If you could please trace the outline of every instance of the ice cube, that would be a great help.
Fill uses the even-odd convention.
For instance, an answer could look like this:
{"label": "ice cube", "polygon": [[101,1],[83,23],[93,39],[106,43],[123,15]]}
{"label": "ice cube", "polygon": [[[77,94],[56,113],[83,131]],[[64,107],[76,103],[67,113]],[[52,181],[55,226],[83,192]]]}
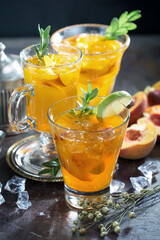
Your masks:
{"label": "ice cube", "polygon": [[29,200],[29,195],[27,191],[22,191],[24,192],[19,192],[18,194],[18,198],[16,203],[19,209],[22,209],[27,210],[32,204]]}
{"label": "ice cube", "polygon": [[4,197],[0,194],[0,205],[4,203],[5,201]]}
{"label": "ice cube", "polygon": [[1,182],[0,183],[0,194],[2,190],[2,186],[3,186]]}
{"label": "ice cube", "polygon": [[117,170],[118,172],[119,168],[119,163],[117,163],[115,168],[115,172],[114,172],[115,174]]}
{"label": "ice cube", "polygon": [[14,175],[10,180],[8,180],[5,186],[5,189],[11,192],[12,193],[16,193],[14,194],[21,192],[23,192],[25,189],[25,185],[26,179],[24,178],[22,178],[18,176]]}
{"label": "ice cube", "polygon": [[142,172],[145,177],[152,179],[152,176],[156,176],[154,175],[158,174],[159,171],[155,163],[151,162],[151,161],[147,162],[146,162],[138,167],[138,169]]}
{"label": "ice cube", "polygon": [[44,212],[40,212],[39,215],[40,216],[45,216],[45,213]]}
{"label": "ice cube", "polygon": [[110,194],[115,193],[121,193],[123,190],[125,186],[125,183],[121,182],[122,181],[112,179],[111,183],[110,184]]}
{"label": "ice cube", "polygon": [[140,176],[138,177],[130,177],[130,179],[132,186],[135,190],[139,192],[140,191],[145,188],[149,187],[151,184],[151,179],[145,178],[147,177]]}

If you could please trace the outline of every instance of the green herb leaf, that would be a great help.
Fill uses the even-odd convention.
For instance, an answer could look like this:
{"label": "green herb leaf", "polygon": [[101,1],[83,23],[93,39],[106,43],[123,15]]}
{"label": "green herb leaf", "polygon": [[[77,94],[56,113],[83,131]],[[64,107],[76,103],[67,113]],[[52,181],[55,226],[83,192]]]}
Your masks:
{"label": "green herb leaf", "polygon": [[115,17],[114,17],[111,22],[112,31],[115,32],[118,28],[119,22],[118,24],[118,19]]}
{"label": "green herb leaf", "polygon": [[82,98],[81,96],[82,104],[82,110],[85,110],[87,108],[88,104],[88,103],[85,98]]}
{"label": "green herb leaf", "polygon": [[117,36],[122,35],[127,33],[129,31],[125,28],[121,28],[119,29],[113,34]]}
{"label": "green herb leaf", "polygon": [[60,169],[60,166],[58,167],[51,168],[51,171],[50,172],[51,176],[55,177]]}
{"label": "green herb leaf", "polygon": [[120,27],[125,23],[126,23],[128,15],[128,13],[126,10],[124,13],[123,12],[119,18],[119,27]]}
{"label": "green herb leaf", "polygon": [[48,51],[47,46],[49,42],[50,37],[49,33],[50,35],[50,31],[51,27],[49,26],[48,25],[44,31],[40,26],[40,24],[38,24],[38,29],[40,36],[40,46],[39,50],[38,47],[35,47],[35,49],[37,56],[39,60],[42,60],[45,55],[48,55]]}
{"label": "green herb leaf", "polygon": [[53,159],[55,160],[48,161],[43,163],[42,165],[46,167],[55,167],[59,166],[59,162],[58,159]]}
{"label": "green herb leaf", "polygon": [[129,30],[133,30],[137,28],[137,25],[135,23],[131,23],[134,21],[140,19],[142,15],[140,10],[135,10],[129,13],[126,11],[120,15],[119,19],[115,17],[111,20],[110,26],[106,29],[106,34],[105,39],[116,39],[121,35],[127,34]]}
{"label": "green herb leaf", "polygon": [[87,91],[86,93],[80,86],[80,88],[84,95],[84,99],[87,99],[88,93],[87,95]]}
{"label": "green herb leaf", "polygon": [[87,88],[88,90],[88,92],[86,92],[81,88],[82,91],[84,95],[84,97],[81,97],[82,102],[81,111],[81,112],[85,112],[88,107],[90,101],[96,97],[98,93],[98,88],[96,88],[92,90],[92,86],[90,81]]}
{"label": "green herb leaf", "polygon": [[92,87],[91,82],[89,82],[88,87],[88,94],[91,94],[92,90]]}
{"label": "green herb leaf", "polygon": [[131,11],[133,12],[129,13],[127,17],[128,21],[134,21],[140,18],[141,16],[141,11],[139,10],[134,10],[136,11]]}
{"label": "green herb leaf", "polygon": [[42,175],[48,173],[50,173],[50,169],[45,169],[41,171],[38,173],[38,175]]}
{"label": "green herb leaf", "polygon": [[44,31],[44,35],[45,39],[49,37],[47,36],[49,36],[51,27],[49,26],[48,25]]}
{"label": "green herb leaf", "polygon": [[88,95],[87,101],[90,101],[95,98],[98,94],[98,88],[94,88],[96,89],[92,89],[94,90],[89,94]]}
{"label": "green herb leaf", "polygon": [[126,23],[122,26],[128,30],[133,30],[137,28],[137,25],[134,23],[128,22]]}
{"label": "green herb leaf", "polygon": [[82,105],[78,100],[77,102],[79,106],[78,110],[80,109],[81,111],[80,112],[78,111],[76,115],[76,111],[73,109],[72,109],[69,111],[71,119],[73,117],[77,117],[79,118],[83,116],[86,117],[92,114],[96,114],[94,113],[96,112],[94,107],[90,106],[89,105],[90,101],[95,98],[98,94],[98,88],[96,88],[92,90],[92,86],[90,81],[87,88],[87,91],[89,92],[85,92],[81,87],[81,89],[84,95],[83,97],[80,97],[82,101]]}
{"label": "green herb leaf", "polygon": [[60,166],[58,158],[55,158],[55,159],[45,162],[42,164],[44,167],[48,167],[44,169],[37,174],[40,175],[41,175],[49,173],[51,176],[55,177],[60,169]]}

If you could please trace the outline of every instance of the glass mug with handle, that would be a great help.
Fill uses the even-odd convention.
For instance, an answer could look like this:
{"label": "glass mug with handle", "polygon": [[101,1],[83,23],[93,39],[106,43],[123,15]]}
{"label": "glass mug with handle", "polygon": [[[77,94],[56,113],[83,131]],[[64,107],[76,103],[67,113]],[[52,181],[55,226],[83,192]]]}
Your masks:
{"label": "glass mug with handle", "polygon": [[[38,173],[40,169],[41,164],[45,161],[52,159],[56,154],[50,130],[49,123],[47,116],[47,112],[50,106],[55,102],[63,98],[76,95],[77,93],[77,86],[79,77],[82,55],[81,51],[73,47],[66,46],[63,44],[54,45],[49,43],[48,47],[49,51],[49,55],[45,56],[42,63],[36,58],[35,45],[25,48],[20,54],[24,74],[25,86],[21,87],[15,89],[11,96],[9,106],[9,122],[14,128],[16,130],[20,132],[26,132],[34,129],[41,133],[39,139],[33,140],[28,142],[24,149],[19,153],[26,163],[32,163],[33,168],[33,172]],[[19,114],[20,105],[25,101],[27,110],[26,115],[23,119],[19,119]]]}

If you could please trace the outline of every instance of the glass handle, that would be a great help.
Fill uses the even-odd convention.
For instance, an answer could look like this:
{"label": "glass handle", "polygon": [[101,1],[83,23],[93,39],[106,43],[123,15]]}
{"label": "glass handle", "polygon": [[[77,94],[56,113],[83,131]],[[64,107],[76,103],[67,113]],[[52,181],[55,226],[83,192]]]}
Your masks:
{"label": "glass handle", "polygon": [[[19,116],[20,110],[20,103],[23,98],[27,96],[30,97],[30,96],[34,96],[34,89],[32,85],[30,84],[26,84],[25,86],[16,88],[13,92],[10,98],[9,104],[8,113],[9,122],[13,128],[17,131],[22,132],[27,132],[33,128],[37,127],[36,126],[36,122],[30,117],[27,117],[27,113],[25,113],[25,117],[22,119],[21,120]],[[25,106],[24,107],[25,109]]]}

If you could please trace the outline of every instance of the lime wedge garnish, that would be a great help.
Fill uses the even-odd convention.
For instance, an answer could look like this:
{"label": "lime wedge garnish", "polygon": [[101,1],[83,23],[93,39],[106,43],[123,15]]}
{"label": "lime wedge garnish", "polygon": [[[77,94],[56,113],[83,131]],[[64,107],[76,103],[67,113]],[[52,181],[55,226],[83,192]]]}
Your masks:
{"label": "lime wedge garnish", "polygon": [[119,91],[115,92],[106,97],[98,104],[97,109],[97,117],[99,118],[103,118],[111,116],[115,114],[119,114],[124,108],[124,106],[127,106],[132,101],[132,97],[128,92],[124,91]]}

